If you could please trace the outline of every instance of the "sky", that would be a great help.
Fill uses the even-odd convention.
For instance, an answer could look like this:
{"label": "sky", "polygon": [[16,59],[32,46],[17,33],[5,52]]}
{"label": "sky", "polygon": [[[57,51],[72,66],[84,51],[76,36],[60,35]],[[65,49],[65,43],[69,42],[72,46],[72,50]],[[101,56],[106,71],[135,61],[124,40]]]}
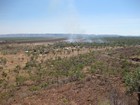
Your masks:
{"label": "sky", "polygon": [[140,0],[0,0],[0,34],[9,34],[26,33],[30,34],[31,33],[60,33],[91,34],[109,34],[130,35],[140,35]]}

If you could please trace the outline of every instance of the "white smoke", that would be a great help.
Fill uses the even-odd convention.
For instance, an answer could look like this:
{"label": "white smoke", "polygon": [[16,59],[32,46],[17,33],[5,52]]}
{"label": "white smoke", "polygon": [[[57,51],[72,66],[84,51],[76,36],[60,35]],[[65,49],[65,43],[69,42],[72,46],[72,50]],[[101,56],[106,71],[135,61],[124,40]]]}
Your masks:
{"label": "white smoke", "polygon": [[54,11],[58,9],[56,8],[60,8],[59,7],[63,1],[64,0],[49,0],[49,10],[53,11],[52,10]]}
{"label": "white smoke", "polygon": [[68,0],[68,10],[69,16],[68,14],[66,21],[67,19],[65,26],[65,28],[66,32],[70,33],[69,39],[68,40],[69,42],[73,42],[76,41],[78,36],[75,34],[84,34],[85,32],[85,31],[82,27],[80,23],[81,23],[80,20],[79,14],[77,8],[76,7],[75,0]]}
{"label": "white smoke", "polygon": [[77,34],[85,34],[85,31],[82,27],[80,23],[81,23],[80,20],[80,19],[76,5],[76,4],[75,0],[50,0],[50,3],[49,8],[54,11],[55,10],[59,9],[60,8],[62,7],[60,6],[64,6],[64,5],[61,4],[65,3],[65,4],[65,8],[67,12],[66,12],[64,16],[62,16],[63,23],[62,24],[64,23],[64,28],[65,32],[70,34],[69,39],[69,41],[74,41],[77,37],[76,33]]}

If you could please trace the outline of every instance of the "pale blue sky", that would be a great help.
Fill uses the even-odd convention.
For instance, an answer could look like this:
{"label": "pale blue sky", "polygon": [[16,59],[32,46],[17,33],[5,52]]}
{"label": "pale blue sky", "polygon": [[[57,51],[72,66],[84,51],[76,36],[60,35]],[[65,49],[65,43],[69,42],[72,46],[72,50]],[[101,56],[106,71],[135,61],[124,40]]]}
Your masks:
{"label": "pale blue sky", "polygon": [[74,33],[95,34],[111,34],[132,35],[140,35],[140,0],[0,0],[0,34],[21,33]]}

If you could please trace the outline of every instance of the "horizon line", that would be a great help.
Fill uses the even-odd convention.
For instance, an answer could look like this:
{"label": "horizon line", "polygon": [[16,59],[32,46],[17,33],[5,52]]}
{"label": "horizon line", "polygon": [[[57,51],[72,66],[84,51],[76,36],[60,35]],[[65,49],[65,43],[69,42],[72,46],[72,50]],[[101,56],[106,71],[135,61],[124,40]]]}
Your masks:
{"label": "horizon line", "polygon": [[61,34],[66,35],[108,35],[106,36],[111,35],[115,36],[113,35],[118,36],[140,36],[140,35],[136,34],[138,35],[130,34],[132,35],[128,34],[101,34],[87,33],[3,33],[5,34],[0,34],[0,36],[11,35],[46,35],[44,34],[49,35],[49,34],[52,35],[54,34],[59,35]]}

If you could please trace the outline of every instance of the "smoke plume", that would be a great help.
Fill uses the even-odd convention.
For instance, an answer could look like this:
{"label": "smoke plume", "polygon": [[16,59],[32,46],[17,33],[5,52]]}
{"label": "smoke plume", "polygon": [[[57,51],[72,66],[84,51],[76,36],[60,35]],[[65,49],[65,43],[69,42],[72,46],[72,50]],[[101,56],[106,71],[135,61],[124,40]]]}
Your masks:
{"label": "smoke plume", "polygon": [[77,39],[77,34],[85,34],[86,31],[83,29],[80,23],[81,23],[80,21],[80,17],[78,13],[78,11],[76,5],[76,0],[50,0],[50,4],[49,6],[52,11],[53,9],[53,11],[58,9],[62,7],[60,6],[64,6],[64,5],[61,4],[65,3],[65,6],[66,14],[65,12],[64,16],[61,17],[63,21],[62,25],[64,22],[64,28],[65,32],[70,34],[68,39],[71,43],[72,42]]}

